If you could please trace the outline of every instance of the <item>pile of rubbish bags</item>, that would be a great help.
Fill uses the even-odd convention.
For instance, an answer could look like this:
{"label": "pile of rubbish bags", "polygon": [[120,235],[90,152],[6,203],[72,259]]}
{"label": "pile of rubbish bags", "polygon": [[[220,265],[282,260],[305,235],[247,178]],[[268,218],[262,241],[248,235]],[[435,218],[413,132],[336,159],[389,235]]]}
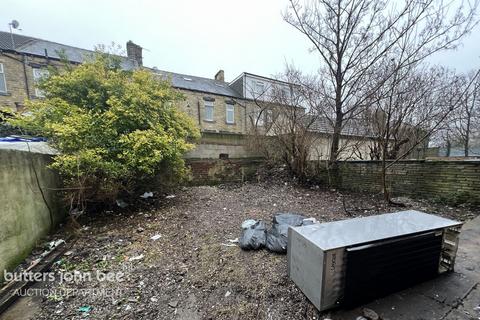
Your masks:
{"label": "pile of rubbish bags", "polygon": [[272,228],[267,231],[266,222],[251,219],[247,220],[242,223],[242,233],[239,239],[239,246],[245,250],[257,250],[264,247],[273,252],[282,253],[286,253],[288,241],[288,228],[291,226],[295,227],[309,225],[317,222],[314,218],[307,218],[301,215],[292,213],[279,213],[274,216]]}

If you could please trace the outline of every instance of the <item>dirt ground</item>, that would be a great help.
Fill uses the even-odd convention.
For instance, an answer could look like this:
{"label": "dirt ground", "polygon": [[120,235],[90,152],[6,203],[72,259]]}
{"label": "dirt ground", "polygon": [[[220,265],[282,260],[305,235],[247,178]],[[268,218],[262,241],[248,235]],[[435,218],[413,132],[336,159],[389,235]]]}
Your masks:
{"label": "dirt ground", "polygon": [[[123,281],[99,281],[95,279],[75,283],[45,282],[48,288],[57,290],[76,289],[110,289],[113,297],[76,294],[68,297],[52,294],[40,302],[40,308],[34,319],[262,319],[323,319],[328,315],[319,313],[287,276],[287,256],[271,253],[265,250],[246,252],[227,241],[239,237],[241,224],[246,218],[261,219],[270,224],[274,213],[293,212],[313,217],[322,222],[407,209],[406,208],[384,207],[380,195],[342,194],[334,190],[321,190],[317,188],[305,188],[283,183],[242,184],[223,186],[205,186],[184,188],[175,193],[175,197],[162,196],[155,201],[160,202],[141,212],[108,213],[85,217],[82,222],[83,228],[73,246],[54,266],[54,270],[86,272],[123,272]],[[476,215],[476,211],[465,208],[454,208],[420,202],[408,201],[408,209],[413,208],[457,219],[466,220]],[[161,235],[156,241],[150,238],[156,235]],[[65,237],[61,232],[56,238]]]}

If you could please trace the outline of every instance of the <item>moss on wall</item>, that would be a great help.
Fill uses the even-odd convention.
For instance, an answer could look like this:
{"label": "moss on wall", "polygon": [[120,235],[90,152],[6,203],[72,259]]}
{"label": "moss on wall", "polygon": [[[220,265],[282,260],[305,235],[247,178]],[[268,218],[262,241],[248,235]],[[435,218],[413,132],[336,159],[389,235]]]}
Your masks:
{"label": "moss on wall", "polygon": [[[26,257],[41,238],[52,229],[50,211],[52,215],[54,226],[62,220],[64,214],[57,193],[54,189],[59,187],[59,180],[56,174],[47,167],[51,160],[50,156],[41,154],[12,150],[0,150],[0,271],[12,269]],[[50,208],[49,210],[44,201],[37,182],[36,175]]]}

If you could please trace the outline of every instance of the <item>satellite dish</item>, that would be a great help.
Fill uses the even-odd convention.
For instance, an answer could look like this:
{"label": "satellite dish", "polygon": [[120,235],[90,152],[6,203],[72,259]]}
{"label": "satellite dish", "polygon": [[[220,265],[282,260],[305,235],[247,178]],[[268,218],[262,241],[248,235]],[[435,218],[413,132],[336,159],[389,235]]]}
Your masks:
{"label": "satellite dish", "polygon": [[10,23],[13,28],[16,29],[19,27],[19,22],[16,20],[12,20],[12,22]]}

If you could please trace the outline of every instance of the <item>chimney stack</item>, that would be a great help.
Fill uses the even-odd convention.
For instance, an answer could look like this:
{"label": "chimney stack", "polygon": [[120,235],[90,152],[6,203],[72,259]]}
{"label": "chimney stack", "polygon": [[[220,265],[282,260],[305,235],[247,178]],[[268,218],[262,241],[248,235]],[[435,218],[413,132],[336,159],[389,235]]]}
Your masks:
{"label": "chimney stack", "polygon": [[215,80],[225,82],[224,74],[224,70],[219,70],[215,75]]}
{"label": "chimney stack", "polygon": [[134,43],[130,40],[126,43],[127,55],[127,57],[132,60],[136,62],[137,66],[140,67],[143,65],[142,48],[142,47]]}

